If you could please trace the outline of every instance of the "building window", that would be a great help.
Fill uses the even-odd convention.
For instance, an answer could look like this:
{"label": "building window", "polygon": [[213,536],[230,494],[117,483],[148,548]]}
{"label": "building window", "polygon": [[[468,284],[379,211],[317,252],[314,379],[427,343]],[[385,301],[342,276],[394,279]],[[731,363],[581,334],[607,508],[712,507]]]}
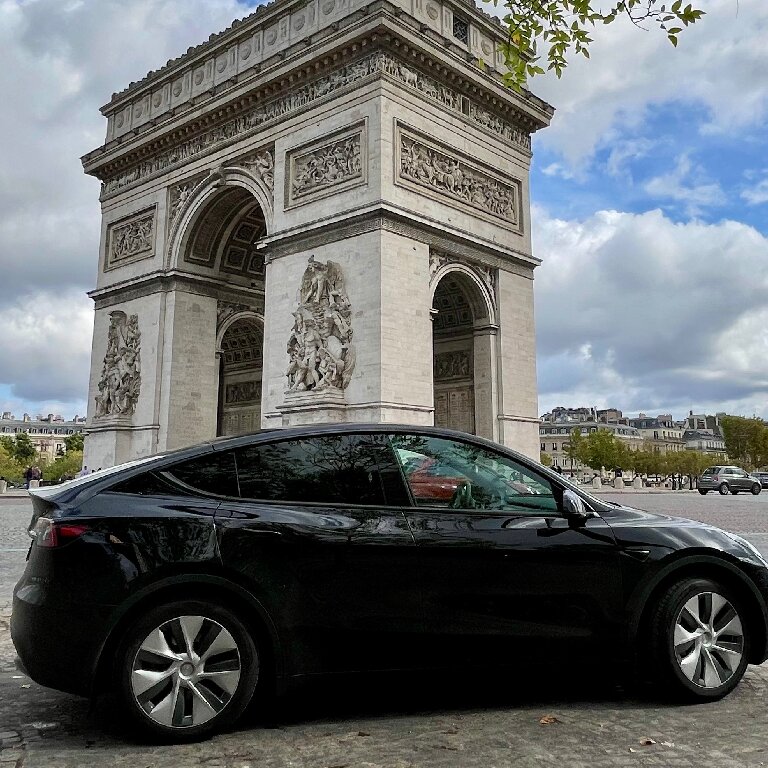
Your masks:
{"label": "building window", "polygon": [[467,20],[458,15],[454,14],[453,19],[453,34],[454,38],[467,45],[469,44],[469,25]]}

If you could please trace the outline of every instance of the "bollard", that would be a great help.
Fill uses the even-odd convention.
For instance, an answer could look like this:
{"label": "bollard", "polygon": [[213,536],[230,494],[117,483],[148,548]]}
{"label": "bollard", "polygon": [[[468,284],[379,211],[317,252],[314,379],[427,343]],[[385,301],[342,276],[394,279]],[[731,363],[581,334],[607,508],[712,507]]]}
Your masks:
{"label": "bollard", "polygon": [[601,478],[597,475],[593,477],[592,484],[592,488],[598,490],[602,488]]}
{"label": "bollard", "polygon": [[636,489],[642,489],[643,487],[643,481],[641,476],[640,475],[636,475],[633,480],[633,488]]}
{"label": "bollard", "polygon": [[615,489],[622,489],[624,488],[624,484],[622,476],[618,476],[614,478],[613,485]]}
{"label": "bollard", "polygon": [[0,494],[4,494],[6,492],[7,488],[7,481],[3,480],[0,480]]}
{"label": "bollard", "polygon": [[29,483],[29,487],[30,489],[39,488],[40,482],[39,480],[30,480]]}

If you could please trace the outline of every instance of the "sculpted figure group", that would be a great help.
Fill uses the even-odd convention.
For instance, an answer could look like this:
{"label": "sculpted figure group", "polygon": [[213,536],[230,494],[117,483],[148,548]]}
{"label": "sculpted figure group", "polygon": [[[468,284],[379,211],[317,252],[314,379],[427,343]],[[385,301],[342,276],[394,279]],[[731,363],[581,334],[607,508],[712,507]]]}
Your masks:
{"label": "sculpted figure group", "polygon": [[351,306],[344,287],[343,276],[339,265],[331,261],[324,264],[315,260],[313,255],[309,260],[297,298],[298,307],[294,313],[294,323],[287,347],[290,362],[286,372],[289,393],[331,388],[343,389],[348,386],[355,363],[355,354],[351,341],[353,333],[351,326]]}
{"label": "sculpted figure group", "polygon": [[98,385],[99,393],[96,397],[96,417],[133,414],[138,400],[141,380],[140,351],[140,334],[137,315],[128,316],[123,311],[112,311],[110,315],[107,349],[104,360],[101,378]]}

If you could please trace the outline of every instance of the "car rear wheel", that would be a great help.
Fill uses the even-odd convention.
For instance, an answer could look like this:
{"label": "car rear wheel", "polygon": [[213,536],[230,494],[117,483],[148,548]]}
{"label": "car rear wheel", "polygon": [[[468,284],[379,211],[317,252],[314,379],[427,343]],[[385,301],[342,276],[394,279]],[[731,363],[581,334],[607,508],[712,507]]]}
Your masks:
{"label": "car rear wheel", "polygon": [[661,683],[671,684],[674,690],[686,698],[701,701],[718,699],[732,691],[741,679],[746,669],[749,652],[749,635],[745,627],[745,614],[737,595],[724,585],[707,579],[686,578],[672,586],[664,596],[655,611],[652,623],[652,650],[657,663],[656,668]]}
{"label": "car rear wheel", "polygon": [[199,739],[232,724],[248,705],[259,681],[259,657],[254,640],[236,616],[225,608],[205,602],[183,601],[154,607],[130,628],[117,659],[117,682],[120,701],[130,720],[143,731],[167,742],[181,742]]}
{"label": "car rear wheel", "polygon": [[700,489],[702,488],[698,489],[700,494],[702,495],[706,495],[708,493],[708,489]]}
{"label": "car rear wheel", "polygon": [[720,494],[722,495],[726,495],[730,493],[730,488],[728,484],[726,483],[721,483],[718,489]]}
{"label": "car rear wheel", "polygon": [[751,492],[754,496],[760,494],[761,490],[761,485],[756,483],[752,485]]}

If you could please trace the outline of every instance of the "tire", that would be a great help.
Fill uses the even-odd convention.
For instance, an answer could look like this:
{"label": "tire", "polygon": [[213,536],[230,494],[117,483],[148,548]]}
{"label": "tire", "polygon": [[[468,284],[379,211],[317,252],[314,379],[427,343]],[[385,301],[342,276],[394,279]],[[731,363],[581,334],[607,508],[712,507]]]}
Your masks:
{"label": "tire", "polygon": [[720,494],[723,495],[727,495],[730,493],[730,489],[727,483],[721,483],[718,489]]}
{"label": "tire", "polygon": [[705,495],[708,493],[708,489],[698,489],[698,491],[701,495]]}
{"label": "tire", "polygon": [[751,488],[751,493],[754,495],[759,495],[762,489],[760,484],[755,483]]}
{"label": "tire", "polygon": [[182,601],[153,607],[130,628],[116,658],[116,684],[119,703],[128,720],[146,734],[167,744],[199,740],[234,723],[250,702],[259,681],[259,654],[254,640],[239,619],[226,608],[204,601]]}
{"label": "tire", "polygon": [[742,678],[748,664],[750,640],[746,625],[746,614],[738,595],[728,587],[708,579],[686,578],[670,587],[656,608],[651,622],[651,650],[655,665],[657,681],[688,701],[709,701],[721,698],[733,690]]}

